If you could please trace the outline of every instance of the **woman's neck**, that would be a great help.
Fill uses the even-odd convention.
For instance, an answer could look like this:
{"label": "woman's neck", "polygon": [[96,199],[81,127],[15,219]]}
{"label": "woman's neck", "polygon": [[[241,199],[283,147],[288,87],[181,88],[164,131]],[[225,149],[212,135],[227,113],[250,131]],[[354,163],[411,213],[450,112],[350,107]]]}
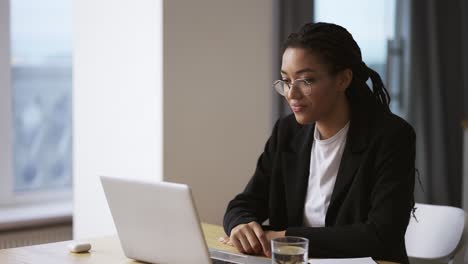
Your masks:
{"label": "woman's neck", "polygon": [[344,97],[342,101],[337,104],[337,108],[323,119],[316,121],[317,128],[320,133],[321,139],[327,139],[333,136],[338,132],[349,122],[350,118],[350,108],[348,100]]}

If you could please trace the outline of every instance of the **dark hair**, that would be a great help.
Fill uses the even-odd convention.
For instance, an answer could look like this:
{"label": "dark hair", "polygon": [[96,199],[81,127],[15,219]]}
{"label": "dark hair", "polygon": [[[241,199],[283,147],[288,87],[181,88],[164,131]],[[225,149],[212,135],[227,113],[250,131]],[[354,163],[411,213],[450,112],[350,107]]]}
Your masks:
{"label": "dark hair", "polygon": [[[290,34],[283,45],[283,53],[288,48],[303,48],[314,52],[319,55],[323,63],[329,66],[329,70],[332,75],[349,68],[353,73],[353,78],[349,86],[346,91],[346,94],[351,103],[363,103],[368,102],[373,99],[377,104],[382,106],[385,110],[389,111],[390,97],[378,73],[371,69],[362,61],[361,50],[349,32],[344,28],[335,24],[319,22],[320,23],[308,23],[302,26],[298,32]],[[372,91],[365,82],[370,78],[372,82]]]}

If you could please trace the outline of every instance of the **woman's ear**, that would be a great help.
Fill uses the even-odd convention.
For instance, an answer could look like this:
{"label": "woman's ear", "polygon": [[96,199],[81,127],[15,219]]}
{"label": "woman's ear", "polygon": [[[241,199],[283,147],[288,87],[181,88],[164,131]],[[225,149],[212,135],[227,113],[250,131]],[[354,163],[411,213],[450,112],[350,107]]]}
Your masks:
{"label": "woman's ear", "polygon": [[349,86],[352,80],[353,76],[353,72],[349,69],[345,69],[338,73],[337,76],[338,91],[345,92],[346,90]]}

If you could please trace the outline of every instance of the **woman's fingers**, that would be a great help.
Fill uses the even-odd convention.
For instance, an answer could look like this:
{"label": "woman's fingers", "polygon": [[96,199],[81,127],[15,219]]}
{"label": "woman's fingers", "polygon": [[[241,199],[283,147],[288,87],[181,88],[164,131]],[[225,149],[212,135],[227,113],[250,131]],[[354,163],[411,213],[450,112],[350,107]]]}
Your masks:
{"label": "woman's fingers", "polygon": [[244,253],[244,250],[242,245],[240,241],[236,238],[231,235],[230,241],[232,242],[234,246],[239,252]]}
{"label": "woman's fingers", "polygon": [[228,236],[223,236],[225,237],[221,237],[217,240],[222,243],[230,246],[234,246],[234,244],[233,244]]}
{"label": "woman's fingers", "polygon": [[244,234],[244,229],[246,225],[242,224],[237,226],[233,229],[232,228],[230,239],[238,250],[242,253],[250,254],[252,251],[252,249],[247,239]]}
{"label": "woman's fingers", "polygon": [[257,222],[251,222],[247,224],[242,224],[237,226],[231,230],[231,235],[229,239],[223,238],[223,243],[227,244],[228,243],[236,247],[240,252],[248,254],[260,254],[262,253],[266,256],[271,257],[271,251],[269,243],[265,233]]}
{"label": "woman's fingers", "polygon": [[244,253],[249,254],[255,253],[254,252],[246,236],[242,234],[237,237],[236,237],[240,242],[240,243],[242,246],[243,250],[240,252]]}
{"label": "woman's fingers", "polygon": [[253,251],[252,253],[257,254],[263,253],[262,252],[262,246],[260,242],[257,237],[256,233],[253,230],[252,226],[250,224],[249,226],[243,229],[243,233],[247,239]]}
{"label": "woman's fingers", "polygon": [[271,254],[270,243],[269,243],[265,233],[259,224],[253,226],[253,230],[255,233],[261,245],[264,256],[271,257]]}

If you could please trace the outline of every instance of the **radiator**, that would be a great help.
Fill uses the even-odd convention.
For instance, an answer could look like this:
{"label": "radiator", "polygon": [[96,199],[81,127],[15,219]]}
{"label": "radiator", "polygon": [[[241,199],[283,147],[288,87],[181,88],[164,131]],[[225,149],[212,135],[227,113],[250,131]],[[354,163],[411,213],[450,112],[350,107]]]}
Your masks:
{"label": "radiator", "polygon": [[72,239],[72,224],[60,224],[62,225],[43,226],[45,227],[27,228],[0,232],[0,249],[33,245],[39,244],[56,242],[68,240]]}

